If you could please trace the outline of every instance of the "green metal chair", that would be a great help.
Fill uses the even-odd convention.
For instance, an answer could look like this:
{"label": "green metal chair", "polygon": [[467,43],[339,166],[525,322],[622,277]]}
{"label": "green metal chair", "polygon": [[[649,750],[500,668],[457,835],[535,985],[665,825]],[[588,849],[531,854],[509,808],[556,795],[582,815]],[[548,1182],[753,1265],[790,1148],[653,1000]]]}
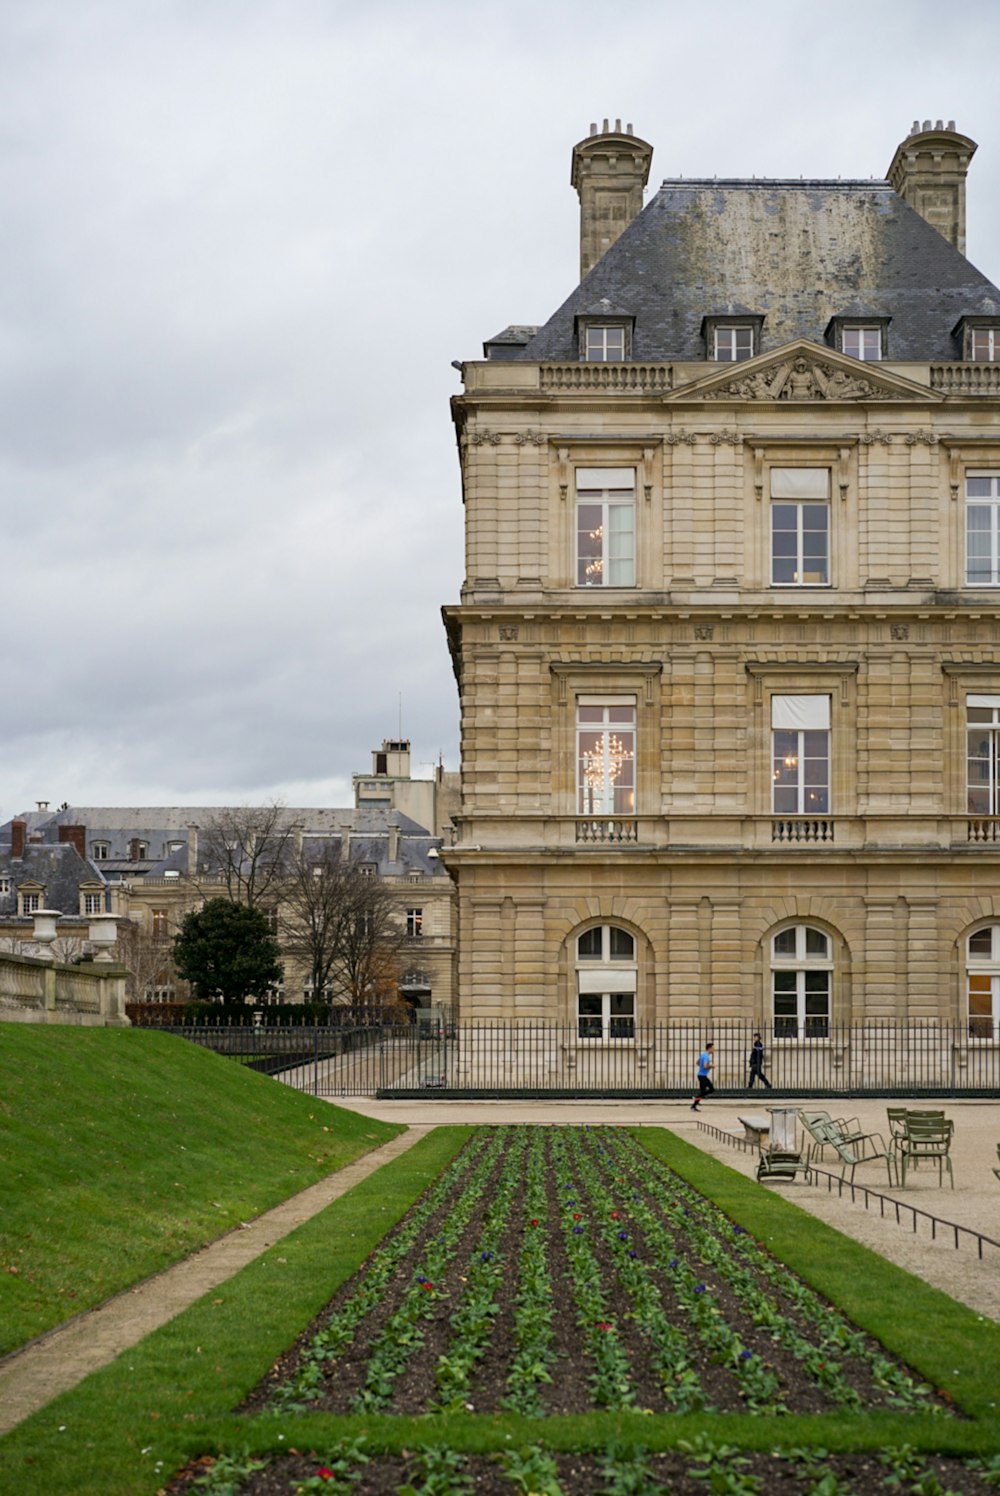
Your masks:
{"label": "green metal chair", "polygon": [[953,1169],[950,1157],[950,1150],[955,1124],[941,1114],[936,1115],[907,1112],[905,1133],[899,1143],[898,1155],[901,1179],[901,1185],[905,1187],[907,1170],[911,1165],[914,1169],[922,1161],[937,1161],[939,1171],[939,1187],[943,1185],[943,1170],[947,1167],[952,1189],[954,1185]]}

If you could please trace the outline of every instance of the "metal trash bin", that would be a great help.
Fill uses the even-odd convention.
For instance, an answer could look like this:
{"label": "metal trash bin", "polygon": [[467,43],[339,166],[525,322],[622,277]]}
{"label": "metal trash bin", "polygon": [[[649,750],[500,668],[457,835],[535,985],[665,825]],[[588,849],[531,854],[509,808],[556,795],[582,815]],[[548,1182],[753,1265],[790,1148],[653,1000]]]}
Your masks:
{"label": "metal trash bin", "polygon": [[769,1142],[770,1149],[782,1152],[797,1152],[798,1108],[780,1107],[767,1107],[771,1117],[771,1126]]}

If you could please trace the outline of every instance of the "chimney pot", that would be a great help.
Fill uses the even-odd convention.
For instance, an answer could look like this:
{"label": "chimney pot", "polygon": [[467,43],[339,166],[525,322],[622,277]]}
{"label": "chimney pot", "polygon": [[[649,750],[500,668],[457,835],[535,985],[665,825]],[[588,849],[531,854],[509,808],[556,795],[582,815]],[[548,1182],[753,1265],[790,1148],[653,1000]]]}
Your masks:
{"label": "chimney pot", "polygon": [[22,820],[13,820],[11,824],[11,853],[12,859],[19,859],[23,858],[26,835],[26,822]]}
{"label": "chimney pot", "polygon": [[931,121],[928,119],[923,121],[923,131],[926,132],[931,129]]}
{"label": "chimney pot", "polygon": [[609,121],[606,116],[603,121],[603,133],[605,134],[609,133]]}

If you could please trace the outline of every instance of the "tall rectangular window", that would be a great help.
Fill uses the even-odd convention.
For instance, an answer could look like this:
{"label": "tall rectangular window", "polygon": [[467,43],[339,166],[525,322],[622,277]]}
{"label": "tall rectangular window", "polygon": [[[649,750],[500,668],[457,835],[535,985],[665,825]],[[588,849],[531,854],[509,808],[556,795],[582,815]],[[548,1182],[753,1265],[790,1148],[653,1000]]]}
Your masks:
{"label": "tall rectangular window", "polygon": [[421,938],[423,933],[423,913],[422,908],[411,907],[406,910],[406,933],[409,938]]}
{"label": "tall rectangular window", "polygon": [[879,361],[881,357],[881,329],[877,327],[846,327],[842,333],[842,352],[862,361]]}
{"label": "tall rectangular window", "polygon": [[166,939],[168,934],[168,918],[167,911],[162,909],[153,909],[150,914],[151,924],[151,933],[154,939]]}
{"label": "tall rectangular window", "polygon": [[825,468],[771,468],[771,581],[774,586],[816,586],[829,584],[830,528],[830,470]]}
{"label": "tall rectangular window", "polygon": [[826,695],[802,696],[776,696],[772,697],[772,810],[775,815],[824,815],[830,812],[830,697]]}
{"label": "tall rectangular window", "polygon": [[722,326],[714,328],[714,358],[718,361],[745,361],[754,356],[754,329],[750,326]]}
{"label": "tall rectangular window", "polygon": [[1000,815],[1000,696],[970,695],[967,699],[967,807],[969,814],[988,816]]}
{"label": "tall rectangular window", "polygon": [[576,473],[577,586],[633,586],[635,581],[635,470],[631,468],[577,468]]}
{"label": "tall rectangular window", "polygon": [[585,353],[586,361],[615,362],[625,361],[625,326],[598,326],[586,328]]}
{"label": "tall rectangular window", "polygon": [[980,472],[966,474],[966,586],[1000,586],[1000,473]]}
{"label": "tall rectangular window", "polygon": [[634,698],[602,699],[582,695],[577,702],[577,757],[578,813],[585,816],[630,815],[635,814],[635,724],[636,710]]}

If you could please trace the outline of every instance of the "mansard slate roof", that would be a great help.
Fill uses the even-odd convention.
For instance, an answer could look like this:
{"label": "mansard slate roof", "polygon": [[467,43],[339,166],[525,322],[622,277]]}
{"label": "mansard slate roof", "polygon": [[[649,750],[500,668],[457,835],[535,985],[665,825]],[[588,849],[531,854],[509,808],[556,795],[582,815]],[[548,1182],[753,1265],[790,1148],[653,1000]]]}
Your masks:
{"label": "mansard slate roof", "polygon": [[668,180],[517,358],[527,361],[575,361],[579,355],[575,321],[604,299],[635,316],[631,355],[634,361],[694,361],[706,358],[702,325],[704,317],[764,315],[759,352],[770,352],[800,337],[820,342],[830,321],[864,305],[869,315],[890,318],[888,359],[904,361],[952,360],[957,356],[952,332],[961,316],[1000,316],[1000,291],[884,181]]}

